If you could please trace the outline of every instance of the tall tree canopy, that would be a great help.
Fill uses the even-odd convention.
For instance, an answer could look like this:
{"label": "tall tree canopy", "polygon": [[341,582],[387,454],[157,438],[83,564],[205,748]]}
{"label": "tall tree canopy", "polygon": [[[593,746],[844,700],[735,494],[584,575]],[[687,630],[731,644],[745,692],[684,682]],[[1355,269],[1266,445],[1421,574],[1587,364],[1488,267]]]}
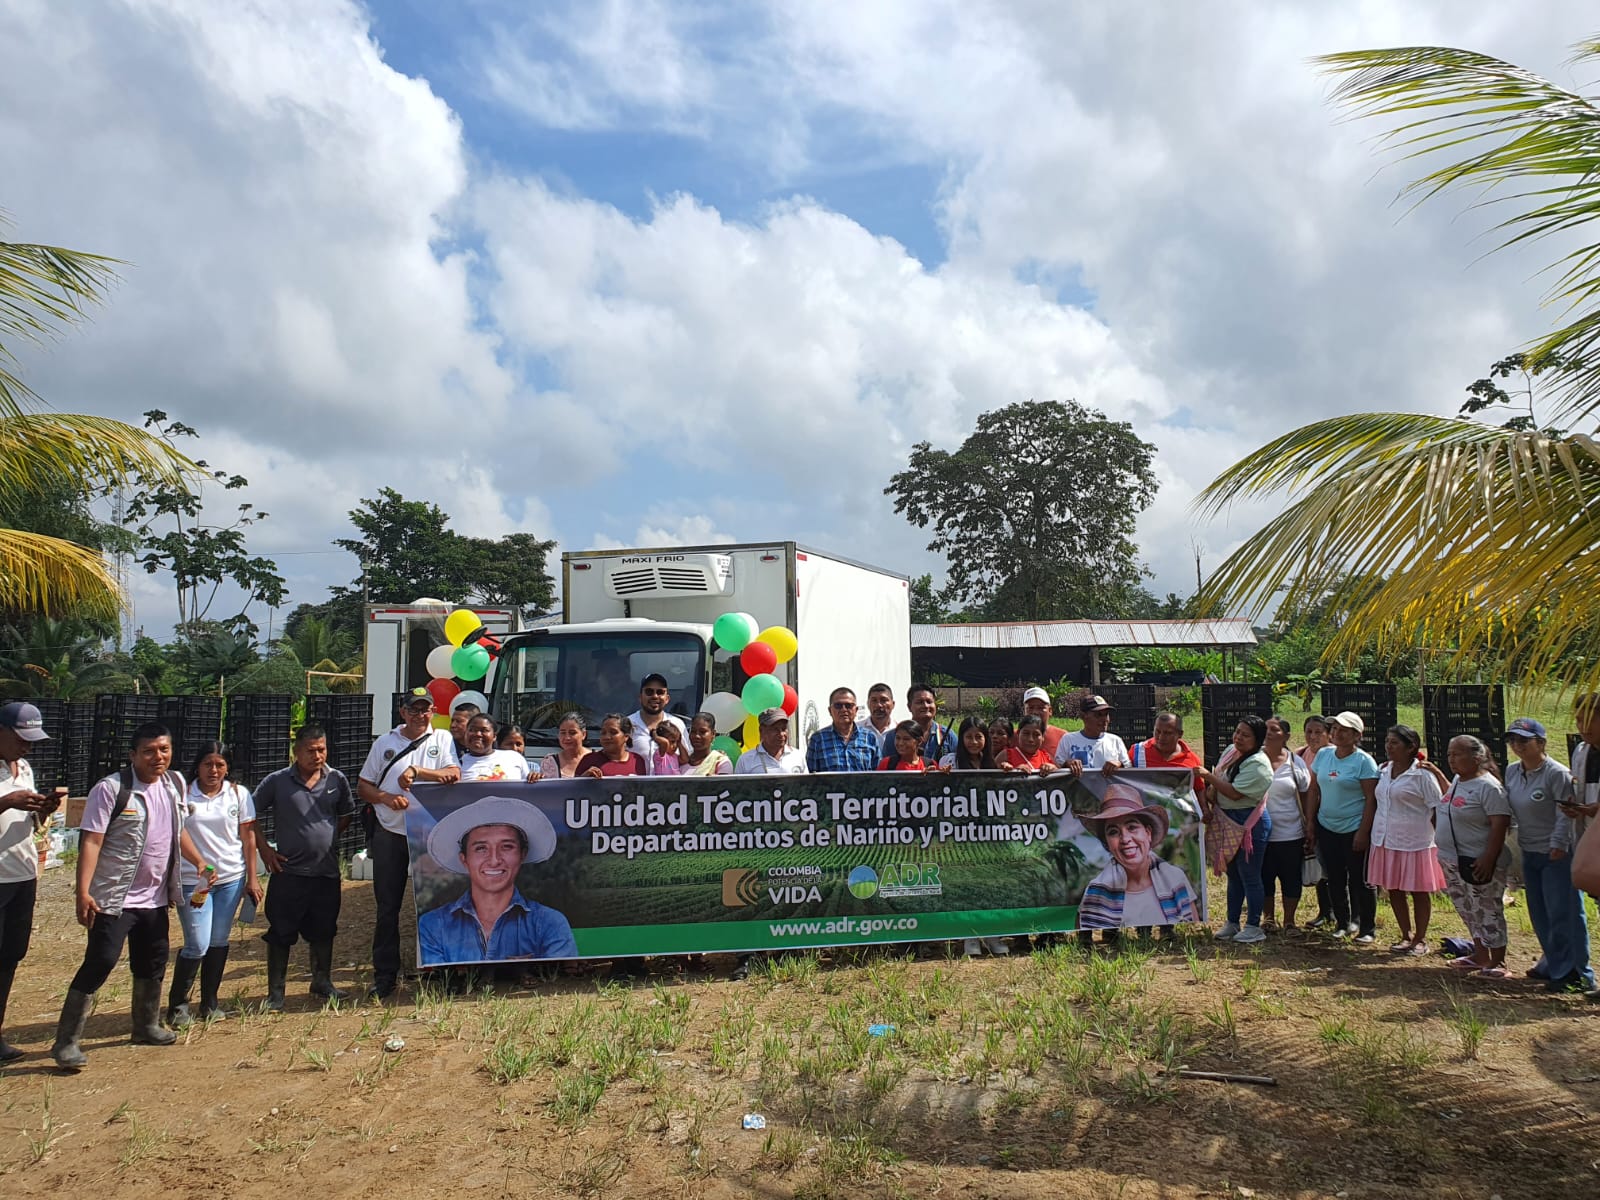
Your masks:
{"label": "tall tree canopy", "polygon": [[[1455,650],[1455,663],[1499,662],[1533,678],[1600,686],[1593,587],[1600,564],[1600,446],[1595,437],[1600,395],[1600,247],[1587,228],[1600,213],[1594,156],[1600,143],[1600,105],[1521,68],[1483,54],[1440,46],[1337,53],[1319,61],[1339,81],[1334,96],[1359,114],[1382,119],[1405,157],[1440,155],[1405,191],[1422,199],[1462,184],[1509,208],[1501,226],[1506,245],[1576,231],[1580,245],[1556,258],[1550,299],[1564,311],[1564,324],[1503,364],[1529,377],[1551,369],[1557,382],[1552,420],[1579,429],[1573,434],[1537,428],[1532,417],[1495,427],[1473,420],[1392,411],[1326,419],[1284,434],[1221,475],[1196,501],[1201,512],[1214,512],[1243,497],[1286,491],[1292,499],[1211,576],[1203,600],[1211,607],[1244,603],[1259,613],[1281,589],[1294,607],[1325,591],[1345,617],[1326,654],[1348,660],[1373,641],[1395,653],[1418,644]],[[1504,401],[1475,384],[1468,411],[1502,408]],[[1600,40],[1578,45],[1578,61],[1600,60]]]}
{"label": "tall tree canopy", "polygon": [[407,500],[393,488],[382,488],[376,498],[364,500],[350,515],[359,537],[338,539],[335,544],[355,555],[364,564],[365,574],[348,588],[337,588],[329,614],[342,629],[343,601],[361,598],[364,586],[375,600],[401,604],[426,595],[457,603],[469,601],[534,610],[548,609],[554,599],[554,582],[546,570],[547,556],[556,544],[519,532],[497,539],[462,535],[448,528],[449,516],[434,503]]}
{"label": "tall tree canopy", "polygon": [[979,416],[973,433],[952,453],[923,442],[913,446],[907,468],[892,477],[884,493],[895,497],[895,510],[920,528],[933,528],[928,549],[944,554],[950,567],[941,599],[975,605],[990,620],[1088,619],[1126,615],[1129,606],[1145,596],[1133,538],[1135,519],[1155,496],[1157,484],[1151,465],[1154,447],[1139,438],[1128,423],[1112,421],[1074,401],[1014,403]]}

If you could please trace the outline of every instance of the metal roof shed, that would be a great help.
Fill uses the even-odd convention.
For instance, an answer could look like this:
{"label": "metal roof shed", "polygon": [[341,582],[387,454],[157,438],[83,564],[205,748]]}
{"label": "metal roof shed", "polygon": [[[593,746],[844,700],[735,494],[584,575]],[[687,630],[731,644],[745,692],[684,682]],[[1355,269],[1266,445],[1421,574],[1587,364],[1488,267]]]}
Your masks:
{"label": "metal roof shed", "polygon": [[1112,647],[1183,647],[1230,650],[1256,645],[1257,640],[1248,620],[1237,617],[1206,620],[1158,620],[1058,621],[911,625],[911,640],[914,674],[938,672],[959,678],[973,686],[1000,686],[1025,679],[1069,677],[1100,684],[1099,650]]}

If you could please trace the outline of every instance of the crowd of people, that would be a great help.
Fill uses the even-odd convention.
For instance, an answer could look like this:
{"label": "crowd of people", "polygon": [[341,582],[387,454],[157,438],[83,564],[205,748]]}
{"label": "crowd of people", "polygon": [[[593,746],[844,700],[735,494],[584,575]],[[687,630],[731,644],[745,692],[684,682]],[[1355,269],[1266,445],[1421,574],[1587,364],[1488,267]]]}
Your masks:
{"label": "crowd of people", "polygon": [[[1184,740],[1180,715],[1159,713],[1151,737],[1129,747],[1109,727],[1113,707],[1097,694],[1080,697],[1081,730],[1056,727],[1049,693],[1027,688],[1019,722],[967,717],[954,728],[939,723],[934,689],[915,684],[905,696],[910,719],[894,722],[895,697],[886,683],[869,688],[865,715],[850,687],[829,696],[830,723],[812,734],[803,753],[789,745],[789,715],[780,707],[759,713],[757,743],[733,758],[718,748],[714,714],[671,714],[668,682],[654,673],[641,682],[638,711],[602,717],[591,749],[586,718],[574,711],[559,719],[557,751],[530,765],[522,731],[463,705],[436,729],[431,695],[421,687],[404,697],[397,726],[376,740],[354,783],[327,765],[327,734],[314,724],[295,731],[291,762],[250,790],[230,780],[227,750],[216,742],[204,744],[185,775],[173,768],[171,734],[155,723],[133,731],[127,765],[91,788],[79,827],[75,913],[87,932],[83,959],[66,992],[51,1053],[63,1070],[86,1066],[81,1037],[96,996],[126,950],[132,980],[131,1035],[135,1044],[169,1045],[188,1023],[223,1016],[219,995],[239,906],[264,904],[268,1011],[282,1011],[291,951],[306,942],[313,997],[344,1000],[331,975],[342,892],[337,839],[354,818],[365,826],[376,910],[371,949],[373,999],[392,997],[402,974],[400,920],[411,859],[404,818],[417,782],[875,771],[1002,771],[1042,775],[1178,766],[1194,771],[1194,813],[1204,823],[1207,859],[1226,879],[1225,922],[1213,936],[1245,944],[1264,942],[1269,927],[1296,929],[1303,891],[1314,886],[1318,913],[1304,927],[1365,946],[1376,941],[1378,892],[1386,893],[1395,921],[1394,955],[1427,956],[1433,897],[1445,891],[1470,935],[1448,962],[1454,972],[1490,980],[1507,977],[1505,900],[1514,828],[1540,960],[1529,972],[1552,991],[1600,996],[1590,962],[1583,894],[1600,892],[1600,839],[1582,840],[1600,805],[1600,696],[1580,696],[1574,712],[1582,741],[1569,769],[1547,756],[1547,729],[1533,718],[1517,718],[1505,732],[1514,759],[1502,774],[1477,736],[1454,737],[1443,770],[1426,756],[1416,730],[1398,724],[1385,731],[1382,764],[1360,747],[1365,722],[1353,711],[1305,719],[1299,748],[1284,718],[1248,716],[1237,723],[1227,750],[1209,767]],[[31,935],[39,874],[33,836],[66,797],[37,791],[26,753],[48,735],[37,707],[14,701],[0,707],[0,1064],[24,1053],[3,1040],[6,1003]],[[1123,864],[1084,901],[1100,928],[1202,918],[1187,889],[1163,882],[1149,850],[1167,836],[1166,813],[1109,793],[1105,808],[1083,822]],[[183,939],[163,1006],[172,909],[177,910]],[[269,878],[264,892],[253,866],[259,860]],[[1135,894],[1148,885],[1154,900],[1143,907]],[[1006,953],[1005,939],[989,938],[990,952]],[[272,842],[255,831],[270,815]]]}

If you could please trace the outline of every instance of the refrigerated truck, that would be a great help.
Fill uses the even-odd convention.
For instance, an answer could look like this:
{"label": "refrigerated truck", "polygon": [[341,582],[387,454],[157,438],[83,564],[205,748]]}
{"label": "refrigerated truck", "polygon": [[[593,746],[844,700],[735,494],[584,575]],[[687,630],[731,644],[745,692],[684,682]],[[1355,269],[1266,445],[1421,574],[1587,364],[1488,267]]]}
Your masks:
{"label": "refrigerated truck", "polygon": [[[364,690],[373,696],[373,737],[392,729],[398,720],[394,709],[393,696],[430,682],[425,663],[429,651],[443,641],[442,615],[440,608],[403,605],[368,604],[365,608],[364,637]],[[502,641],[521,627],[517,611],[509,608],[473,607],[488,631]]]}
{"label": "refrigerated truck", "polygon": [[599,719],[606,712],[630,713],[637,708],[641,679],[654,672],[666,676],[671,694],[668,710],[688,721],[712,691],[740,691],[746,678],[735,656],[715,648],[711,626],[721,613],[748,612],[762,628],[780,625],[795,632],[799,652],[775,672],[799,694],[790,743],[800,748],[813,731],[829,721],[828,693],[840,685],[854,688],[865,720],[866,690],[875,682],[891,685],[901,715],[910,678],[909,582],[905,576],[785,541],[765,543],[569,552],[562,555],[562,612],[560,622],[506,637],[487,690],[495,717],[522,725],[530,759],[556,747],[555,729],[562,712],[573,708],[587,717],[592,748]]}

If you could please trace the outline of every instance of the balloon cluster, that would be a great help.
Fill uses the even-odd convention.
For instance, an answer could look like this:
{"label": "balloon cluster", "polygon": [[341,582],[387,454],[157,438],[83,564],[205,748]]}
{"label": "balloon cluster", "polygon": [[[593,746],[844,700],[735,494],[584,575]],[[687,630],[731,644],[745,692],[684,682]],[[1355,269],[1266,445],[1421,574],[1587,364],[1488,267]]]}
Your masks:
{"label": "balloon cluster", "polygon": [[794,688],[782,682],[774,672],[777,666],[794,658],[798,647],[796,635],[786,627],[774,626],[760,631],[756,620],[747,613],[735,612],[720,615],[713,624],[713,639],[719,648],[738,656],[741,668],[748,677],[740,693],[720,692],[707,697],[702,708],[714,716],[719,730],[741,729],[739,739],[725,733],[714,740],[713,747],[733,757],[755,746],[759,740],[758,714],[769,708],[780,707],[792,717],[798,706],[798,696]]}
{"label": "balloon cluster", "polygon": [[[432,699],[436,712],[432,724],[437,728],[448,728],[449,713],[462,704],[472,704],[486,712],[490,704],[482,691],[464,689],[464,684],[477,684],[485,678],[500,649],[500,643],[490,635],[477,614],[469,609],[457,608],[444,617],[442,629],[447,643],[434,647],[428,654],[425,665],[431,681],[425,686]],[[424,607],[426,602],[418,601],[418,607]]]}

